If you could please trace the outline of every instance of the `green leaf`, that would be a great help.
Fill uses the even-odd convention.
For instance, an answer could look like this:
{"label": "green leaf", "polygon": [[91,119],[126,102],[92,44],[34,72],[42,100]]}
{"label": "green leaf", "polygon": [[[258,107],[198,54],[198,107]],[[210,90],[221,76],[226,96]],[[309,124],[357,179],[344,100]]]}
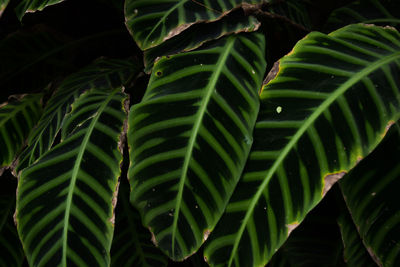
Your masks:
{"label": "green leaf", "polygon": [[205,248],[205,256],[211,265],[244,266],[257,266],[264,265],[311,209],[320,201],[331,185],[339,179],[363,157],[367,155],[380,141],[388,123],[400,116],[400,34],[392,29],[373,26],[352,25],[327,35],[316,32],[310,34],[298,43],[290,54],[281,60],[277,77],[262,90],[260,111],[254,133],[254,143],[243,175],[237,186],[224,215],[217,226]]}
{"label": "green leaf", "polygon": [[280,262],[286,262],[286,265],[293,267],[308,267],[312,266],[337,267],[346,266],[343,257],[343,246],[340,231],[336,221],[337,217],[337,204],[332,193],[338,193],[340,197],[340,190],[336,186],[306,217],[299,227],[294,230],[280,249],[273,257],[268,267],[274,267],[284,265]]}
{"label": "green leaf", "polygon": [[232,33],[236,33],[244,31],[254,31],[258,29],[260,24],[258,22],[254,17],[245,16],[241,8],[230,13],[220,20],[213,22],[205,22],[196,24],[170,39],[165,41],[158,46],[151,48],[144,52],[144,59],[146,67],[146,72],[150,72],[153,65],[157,58],[162,56],[171,55],[192,50],[199,47],[207,41],[217,39],[221,37]]}
{"label": "green leaf", "polygon": [[70,111],[71,105],[79,96],[83,92],[91,88],[105,89],[122,87],[132,75],[136,75],[139,70],[138,66],[129,60],[120,60],[100,59],[78,72],[71,75],[64,80],[54,94],[50,99],[47,104],[43,115],[38,123],[38,125],[30,135],[28,141],[28,147],[24,150],[19,159],[19,162],[16,168],[16,173],[32,164],[51,148],[58,133],[63,123],[65,115]]}
{"label": "green leaf", "polygon": [[22,21],[23,16],[27,13],[39,11],[43,10],[45,7],[63,2],[65,0],[35,0],[37,1],[31,0],[22,0],[17,6],[15,9],[16,14],[20,21],[21,19]]}
{"label": "green leaf", "polygon": [[[376,264],[368,253],[366,248],[362,242],[362,240],[352,219],[349,213],[346,211],[339,216],[338,221],[340,228],[342,236],[344,248],[344,258],[347,266],[352,267],[362,266],[365,267],[376,267]],[[345,180],[346,178],[342,179]]]}
{"label": "green leaf", "polygon": [[0,19],[9,2],[9,0],[0,0]]}
{"label": "green leaf", "polygon": [[136,209],[129,203],[129,185],[126,179],[121,179],[121,183],[119,187],[118,204],[115,212],[116,214],[116,219],[114,236],[111,251],[111,267],[120,267],[124,266],[128,267],[132,266],[139,267],[145,267],[156,266],[158,267],[167,266],[167,258],[151,241],[151,235],[148,229],[144,228],[141,223],[140,215]]}
{"label": "green leaf", "polygon": [[361,23],[378,24],[384,26],[388,25],[395,26],[400,26],[400,2],[391,0],[362,0],[360,1],[353,2],[341,8],[337,9],[330,15],[324,28],[328,32],[339,28],[352,23]]}
{"label": "green leaf", "polygon": [[129,119],[128,141],[130,148],[131,165],[128,173],[132,187],[131,201],[140,211],[144,225],[150,228],[159,247],[174,260],[181,260],[195,252],[206,239],[219,219],[240,176],[252,142],[252,132],[259,106],[257,91],[260,87],[265,69],[264,50],[264,36],[258,33],[249,33],[225,37],[198,50],[160,59],[155,65],[146,93],[141,103],[132,108]]}
{"label": "green leaf", "polygon": [[0,176],[3,171],[4,167],[8,167],[14,160],[16,156],[20,151],[23,146],[28,135],[40,117],[42,112],[41,102],[42,96],[41,94],[36,94],[32,95],[11,96],[10,101],[0,105],[0,148],[1,146],[0,155]]}
{"label": "green leaf", "polygon": [[193,24],[206,21],[214,21],[224,16],[229,11],[240,6],[244,3],[255,4],[263,2],[259,0],[215,0],[211,1],[207,0],[156,0],[152,1],[144,0],[127,0],[125,3],[125,12],[126,24],[128,29],[138,45],[143,50],[145,50],[158,45],[178,34],[189,27]]}
{"label": "green leaf", "polygon": [[81,95],[74,103],[71,111],[66,118],[64,124],[67,130],[65,139],[42,156],[39,161],[22,171],[18,187],[16,216],[18,232],[23,244],[28,261],[31,266],[108,266],[110,262],[109,253],[113,232],[113,197],[116,197],[117,181],[120,174],[120,164],[122,160],[120,141],[125,116],[124,107],[126,96],[119,88],[112,91],[92,89]]}
{"label": "green leaf", "polygon": [[400,124],[397,123],[392,126],[387,135],[378,148],[356,166],[340,183],[341,188],[348,208],[362,240],[372,258],[381,266],[399,266],[400,262],[400,251],[399,247],[400,233],[400,209],[398,203],[400,203],[400,197],[398,191],[400,187],[400,167],[399,163],[400,147]]}

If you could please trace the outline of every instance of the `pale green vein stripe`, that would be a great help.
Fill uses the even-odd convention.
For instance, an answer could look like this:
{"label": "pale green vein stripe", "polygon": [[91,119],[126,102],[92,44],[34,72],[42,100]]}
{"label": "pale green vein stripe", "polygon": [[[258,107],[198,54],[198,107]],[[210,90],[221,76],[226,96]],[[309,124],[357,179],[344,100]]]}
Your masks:
{"label": "pale green vein stripe", "polygon": [[368,75],[383,66],[400,59],[400,52],[397,52],[390,55],[386,56],[367,66],[359,72],[353,74],[346,82],[339,86],[339,88],[333,92],[331,96],[321,103],[321,104],[306,120],[286,146],[283,148],[282,152],[266,175],[265,178],[255,194],[243,220],[239,229],[238,229],[234,244],[228,264],[228,266],[231,266],[234,256],[236,253],[247,222],[252,214],[259,199],[269,182],[271,178],[290,152],[295,147],[299,140],[307,130],[319,117],[326,109],[355,84]]}
{"label": "pale green vein stripe", "polygon": [[235,41],[236,40],[232,37],[227,40],[224,51],[221,55],[216,64],[214,72],[210,79],[208,84],[205,89],[206,93],[202,102],[200,105],[193,128],[188,144],[188,148],[185,157],[182,169],[182,172],[179,183],[179,187],[176,200],[176,204],[173,224],[172,227],[172,257],[174,257],[175,245],[175,241],[180,207],[182,199],[183,191],[185,182],[187,177],[187,173],[189,166],[190,159],[192,158],[192,154],[200,127],[209,102],[214,91],[216,84],[230,53],[233,48]]}
{"label": "pale green vein stripe", "polygon": [[324,100],[329,97],[330,94],[318,91],[312,91],[294,90],[290,89],[286,90],[280,89],[274,90],[266,90],[262,93],[269,98],[302,98],[309,99]]}

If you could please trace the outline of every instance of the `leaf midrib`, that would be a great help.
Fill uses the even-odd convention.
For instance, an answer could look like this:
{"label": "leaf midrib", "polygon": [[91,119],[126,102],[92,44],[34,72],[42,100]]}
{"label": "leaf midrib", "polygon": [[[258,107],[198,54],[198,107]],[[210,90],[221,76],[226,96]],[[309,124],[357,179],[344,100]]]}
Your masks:
{"label": "leaf midrib", "polygon": [[339,97],[355,84],[372,72],[387,64],[400,58],[400,51],[387,56],[379,60],[374,64],[371,64],[359,72],[355,74],[344,83],[329,97],[311,114],[289,142],[283,149],[279,156],[270,169],[262,183],[258,189],[251,202],[240,227],[237,233],[228,264],[228,266],[231,266],[234,256],[235,255],[245,228],[258,201],[273,175],[289,153],[298,141],[306,131],[323,112]]}
{"label": "leaf midrib", "polygon": [[70,213],[72,203],[72,199],[73,195],[78,174],[82,160],[84,152],[86,151],[86,147],[88,143],[95,126],[99,118],[109,102],[118,90],[114,90],[106,99],[99,108],[96,115],[90,124],[83,140],[76,159],[72,173],[71,181],[69,187],[68,196],[67,196],[65,213],[64,220],[63,233],[62,258],[62,262],[61,266],[67,266],[66,262],[67,254],[67,243],[69,220]]}
{"label": "leaf midrib", "polygon": [[207,91],[205,96],[202,101],[199,109],[196,116],[196,120],[192,129],[192,132],[189,140],[188,147],[184,160],[184,162],[180,179],[179,186],[174,214],[174,219],[172,227],[172,255],[174,258],[175,250],[175,241],[178,218],[181,205],[184,186],[187,176],[189,165],[190,160],[192,156],[193,150],[197,136],[201,126],[201,123],[204,117],[205,112],[214,90],[219,77],[225,65],[225,63],[231,50],[233,47],[235,39],[232,37],[227,40],[227,42],[224,47],[220,48],[224,51],[223,52],[217,61],[215,70],[210,79],[206,87]]}

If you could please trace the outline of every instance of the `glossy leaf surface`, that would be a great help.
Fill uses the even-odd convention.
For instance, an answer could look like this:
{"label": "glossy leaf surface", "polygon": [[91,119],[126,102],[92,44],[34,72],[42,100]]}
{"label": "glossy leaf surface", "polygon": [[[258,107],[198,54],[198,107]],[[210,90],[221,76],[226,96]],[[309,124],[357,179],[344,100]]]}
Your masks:
{"label": "glossy leaf surface", "polygon": [[64,80],[54,94],[50,99],[47,104],[43,115],[38,123],[38,125],[30,135],[28,141],[28,147],[24,150],[19,159],[19,162],[16,168],[17,173],[37,160],[43,154],[50,149],[63,123],[66,114],[70,111],[71,105],[79,96],[82,93],[92,88],[103,89],[121,87],[128,79],[132,75],[136,75],[139,68],[129,61],[123,60],[115,60],[101,59],[78,72],[71,75]]}
{"label": "glossy leaf surface", "polygon": [[65,0],[22,0],[17,6],[15,10],[18,18],[21,20],[26,13],[31,12],[40,11],[44,9],[45,7],[63,2]]}
{"label": "glossy leaf surface", "polygon": [[111,263],[109,254],[113,232],[113,198],[116,191],[122,157],[119,145],[126,115],[124,108],[126,96],[118,89],[108,91],[93,89],[81,95],[75,102],[64,123],[64,138],[61,143],[54,147],[42,156],[39,161],[22,171],[18,187],[16,219],[19,235],[22,241],[29,264],[34,266],[107,266]]}
{"label": "glossy leaf surface", "polygon": [[267,85],[261,93],[261,104],[254,134],[254,142],[243,176],[237,186],[223,217],[212,234],[205,250],[205,256],[211,265],[244,266],[257,266],[264,265],[311,209],[320,201],[331,185],[339,179],[363,157],[367,155],[380,141],[388,123],[400,116],[400,34],[393,29],[359,25],[352,25],[327,35],[316,32],[310,34],[296,45],[291,53],[280,61],[278,76]]}
{"label": "glossy leaf surface", "polygon": [[389,25],[396,26],[399,31],[400,19],[400,1],[384,0],[362,0],[360,1],[356,1],[334,11],[330,16],[325,27],[326,31],[331,31],[352,23],[361,23],[378,24],[384,26]]}
{"label": "glossy leaf surface", "polygon": [[254,31],[258,29],[260,24],[258,22],[254,17],[246,17],[241,8],[232,12],[220,20],[213,22],[205,22],[196,24],[184,31],[168,40],[153,48],[149,49],[144,52],[144,58],[147,72],[150,72],[154,62],[158,57],[175,54],[192,50],[200,46],[207,41],[213,40],[232,33],[236,33],[246,31]]}
{"label": "glossy leaf surface", "polygon": [[7,167],[13,162],[17,154],[22,148],[29,133],[39,119],[42,112],[41,100],[42,96],[41,94],[34,94],[36,95],[15,96],[15,98],[11,97],[10,101],[0,105],[0,148],[1,146],[0,155],[0,175],[2,172],[1,167]]}
{"label": "glossy leaf surface", "polygon": [[145,95],[141,103],[133,107],[130,113],[128,137],[131,164],[128,174],[132,187],[131,201],[140,211],[144,225],[150,228],[159,247],[175,260],[180,260],[194,253],[208,237],[222,213],[243,169],[252,141],[252,132],[259,106],[257,91],[260,87],[265,69],[264,50],[264,36],[258,33],[248,33],[225,37],[198,50],[169,57],[164,57],[156,63]]}
{"label": "glossy leaf surface", "polygon": [[142,224],[139,212],[129,203],[129,193],[130,195],[129,185],[126,178],[122,178],[119,188],[117,207],[115,212],[116,214],[115,229],[111,251],[111,267],[129,267],[133,266],[138,267],[147,267],[156,266],[158,267],[167,266],[167,258],[151,241],[151,236],[150,231],[142,226]]}
{"label": "glossy leaf surface", "polygon": [[125,3],[125,10],[126,24],[128,29],[138,45],[143,51],[160,44],[164,41],[178,34],[191,25],[200,22],[216,20],[224,16],[227,12],[244,3],[255,4],[262,2],[258,0],[216,0],[212,1],[204,0],[157,0],[153,1],[143,0],[127,0]]}
{"label": "glossy leaf surface", "polygon": [[352,218],[365,245],[369,253],[376,262],[381,266],[398,266],[400,263],[400,249],[399,245],[400,235],[400,208],[398,204],[400,201],[400,197],[398,191],[400,187],[400,166],[399,162],[400,154],[400,125],[397,123],[391,127],[387,136],[374,152],[358,164],[340,184],[341,188]]}

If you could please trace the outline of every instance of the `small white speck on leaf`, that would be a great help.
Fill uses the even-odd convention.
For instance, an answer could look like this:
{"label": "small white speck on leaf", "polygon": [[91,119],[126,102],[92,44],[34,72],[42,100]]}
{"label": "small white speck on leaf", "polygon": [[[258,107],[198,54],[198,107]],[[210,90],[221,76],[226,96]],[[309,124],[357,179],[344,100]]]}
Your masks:
{"label": "small white speck on leaf", "polygon": [[371,196],[375,196],[376,194],[376,192],[372,192],[371,195]]}
{"label": "small white speck on leaf", "polygon": [[276,108],[276,111],[279,115],[282,111],[282,108],[283,107],[279,106]]}

